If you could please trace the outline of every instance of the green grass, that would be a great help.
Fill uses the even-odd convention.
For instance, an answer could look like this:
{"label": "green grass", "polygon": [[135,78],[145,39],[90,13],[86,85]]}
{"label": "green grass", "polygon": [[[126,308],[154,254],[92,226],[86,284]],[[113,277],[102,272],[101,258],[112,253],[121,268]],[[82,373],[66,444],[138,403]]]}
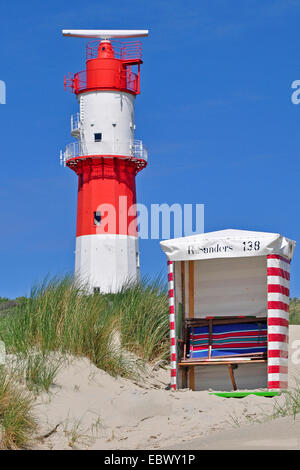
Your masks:
{"label": "green grass", "polygon": [[14,315],[5,318],[0,324],[0,337],[5,343],[7,350],[12,353],[21,353],[28,356],[32,349],[38,349],[44,354],[51,351],[58,351],[62,353],[70,353],[76,356],[83,356],[87,357],[98,366],[108,371],[113,375],[126,375],[126,366],[120,351],[115,350],[113,343],[113,334],[116,327],[116,321],[104,307],[102,296],[87,295],[83,287],[75,284],[70,276],[62,279],[53,278],[34,288],[28,300],[19,305]]}
{"label": "green grass", "polygon": [[289,318],[290,324],[300,324],[300,299],[296,298],[294,298],[290,300],[290,316]]}
{"label": "green grass", "polygon": [[38,352],[36,353],[31,353],[26,357],[21,359],[21,369],[24,381],[28,389],[35,392],[44,391],[48,392],[51,385],[53,385],[56,376],[61,367],[63,362],[62,358],[57,358],[48,354],[43,354]]}
{"label": "green grass", "polygon": [[35,423],[32,416],[33,396],[30,392],[49,391],[61,366],[61,360],[57,359],[69,354],[90,359],[95,365],[113,376],[136,377],[142,373],[144,361],[154,361],[169,358],[169,321],[167,292],[165,286],[158,280],[152,282],[145,280],[137,284],[128,283],[116,294],[88,294],[85,286],[78,285],[69,275],[61,279],[52,278],[33,288],[29,298],[20,298],[13,301],[8,299],[0,299],[0,340],[4,341],[9,358],[10,376],[4,368],[0,368],[0,448],[7,449],[24,448],[30,440],[35,428]]}
{"label": "green grass", "polygon": [[110,310],[113,316],[118,319],[119,324],[118,328],[121,334],[121,343],[123,347],[147,361],[154,361],[162,359],[167,359],[169,356],[169,324],[168,299],[165,287],[159,278],[154,281],[145,279],[139,284],[126,284],[117,294],[106,296]]}
{"label": "green grass", "polygon": [[292,416],[295,418],[298,413],[300,413],[300,384],[298,381],[294,387],[286,391],[282,392],[281,400],[276,400],[275,403],[272,415],[272,418],[277,418],[287,416]]}
{"label": "green grass", "polygon": [[0,297],[0,318],[5,316],[6,315],[13,314],[15,311],[17,306],[21,304],[23,302],[25,298],[24,297],[20,297],[14,300],[11,300],[7,298],[4,298]]}
{"label": "green grass", "polygon": [[[85,287],[75,283],[71,276],[67,276],[61,279],[55,278],[44,281],[41,285],[34,287],[29,298],[20,300],[14,308],[14,314],[0,317],[0,340],[4,341],[8,353],[21,354],[29,358],[30,371],[28,371],[29,382],[34,383],[34,375],[40,376],[45,367],[45,363],[35,357],[31,357],[32,351],[38,351],[45,357],[51,350],[89,358],[95,365],[114,376],[119,375],[131,378],[137,371],[136,363],[124,350],[132,351],[142,360],[152,361],[167,358],[169,350],[169,330],[168,301],[166,291],[158,280],[152,283],[145,280],[138,284],[129,284],[116,294],[102,294],[88,295]],[[120,339],[121,347],[116,340],[117,335]]]}
{"label": "green grass", "polygon": [[0,449],[10,449],[25,448],[29,443],[34,431],[35,431],[36,425],[32,412],[33,400],[31,396],[24,388],[17,384],[13,377],[1,365],[0,370]]}

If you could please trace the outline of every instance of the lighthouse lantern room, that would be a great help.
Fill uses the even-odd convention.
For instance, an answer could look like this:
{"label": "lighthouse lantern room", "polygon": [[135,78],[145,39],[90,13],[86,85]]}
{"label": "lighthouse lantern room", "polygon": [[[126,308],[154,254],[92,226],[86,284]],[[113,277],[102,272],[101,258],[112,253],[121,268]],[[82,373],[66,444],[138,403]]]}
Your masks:
{"label": "lighthouse lantern room", "polygon": [[86,45],[86,70],[65,76],[65,87],[76,95],[80,111],[71,117],[71,133],[77,140],[69,144],[60,156],[61,163],[74,170],[78,177],[78,192],[75,273],[77,278],[95,292],[117,292],[125,282],[137,280],[139,276],[139,253],[138,244],[135,177],[147,164],[147,152],[142,141],[135,140],[135,129],[134,108],[135,98],[140,92],[140,67],[142,63],[141,43],[135,40],[117,42],[121,39],[147,36],[149,31],[87,30],[63,30],[63,36],[95,38]]}

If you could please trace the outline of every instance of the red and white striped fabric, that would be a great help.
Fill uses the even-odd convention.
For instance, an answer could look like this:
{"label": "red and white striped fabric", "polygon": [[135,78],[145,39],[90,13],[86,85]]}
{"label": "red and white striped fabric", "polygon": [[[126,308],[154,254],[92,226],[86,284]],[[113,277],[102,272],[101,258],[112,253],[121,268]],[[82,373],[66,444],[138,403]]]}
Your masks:
{"label": "red and white striped fabric", "polygon": [[279,255],[273,254],[267,256],[267,274],[268,294],[267,298],[268,312],[268,388],[273,390],[288,389],[288,339],[289,317],[289,293],[290,271],[290,261],[286,258]]}
{"label": "red and white striped fabric", "polygon": [[174,289],[174,272],[173,267],[174,265],[172,261],[168,261],[168,291],[169,305],[170,327],[170,350],[171,358],[170,356],[171,364],[171,389],[176,390],[176,355],[175,320],[175,312]]}

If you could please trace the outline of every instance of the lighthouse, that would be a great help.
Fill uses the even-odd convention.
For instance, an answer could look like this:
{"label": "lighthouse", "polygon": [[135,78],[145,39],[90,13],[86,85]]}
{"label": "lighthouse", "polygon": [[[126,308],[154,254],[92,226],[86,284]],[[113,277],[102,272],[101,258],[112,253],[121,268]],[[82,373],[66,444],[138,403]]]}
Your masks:
{"label": "lighthouse", "polygon": [[76,139],[65,148],[60,155],[61,163],[75,172],[78,178],[77,217],[75,263],[75,276],[89,288],[90,292],[117,292],[127,281],[138,281],[140,268],[137,225],[136,192],[136,176],[147,164],[147,152],[141,140],[135,140],[135,129],[134,108],[136,95],[140,94],[140,67],[142,63],[141,42],[133,38],[147,36],[148,30],[120,30],[63,30],[63,35],[68,36],[95,39],[86,45],[86,69],[74,74],[68,74],[65,78],[65,88],[74,93],[78,101],[79,111],[71,116],[71,135]]}

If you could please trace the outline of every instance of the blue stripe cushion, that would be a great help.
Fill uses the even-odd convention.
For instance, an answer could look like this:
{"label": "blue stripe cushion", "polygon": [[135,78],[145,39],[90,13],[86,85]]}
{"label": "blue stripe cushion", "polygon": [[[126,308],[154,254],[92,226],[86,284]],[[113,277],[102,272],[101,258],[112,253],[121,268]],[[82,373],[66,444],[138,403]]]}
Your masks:
{"label": "blue stripe cushion", "polygon": [[[267,353],[267,323],[265,322],[244,323],[240,323],[220,325],[213,325],[211,349],[211,357],[232,356],[244,355],[258,353]],[[208,358],[209,330],[208,326],[199,327],[190,327],[190,345],[189,358]]]}

